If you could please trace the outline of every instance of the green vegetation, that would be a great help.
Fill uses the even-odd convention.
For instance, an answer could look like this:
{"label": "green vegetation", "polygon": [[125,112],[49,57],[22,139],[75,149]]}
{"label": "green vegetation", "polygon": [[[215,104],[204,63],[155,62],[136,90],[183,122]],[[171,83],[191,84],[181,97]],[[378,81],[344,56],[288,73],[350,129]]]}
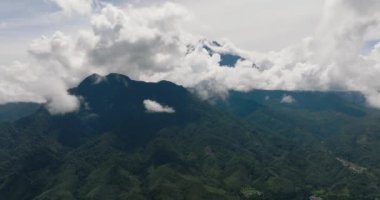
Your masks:
{"label": "green vegetation", "polygon": [[40,107],[40,104],[32,103],[10,103],[6,104],[0,105],[0,123],[3,122],[12,122],[32,114],[37,111]]}
{"label": "green vegetation", "polygon": [[[246,94],[234,93],[225,101],[218,102],[213,106],[196,98],[185,89],[168,82],[152,83],[135,82],[121,75],[111,74],[103,82],[95,84],[88,78],[70,92],[83,98],[82,106],[78,112],[65,115],[53,116],[43,109],[30,116],[14,122],[0,125],[0,198],[10,200],[56,200],[151,199],[217,199],[257,199],[261,200],[282,199],[307,199],[311,197],[327,199],[375,199],[380,197],[380,170],[379,149],[380,112],[344,98],[339,94],[324,95],[304,93],[290,94],[297,99],[297,104],[289,105],[278,103],[282,95],[281,91],[260,91]],[[176,109],[174,114],[146,113],[142,103],[146,99],[151,99]],[[319,102],[317,109],[308,99]],[[261,100],[272,94],[271,101]]]}

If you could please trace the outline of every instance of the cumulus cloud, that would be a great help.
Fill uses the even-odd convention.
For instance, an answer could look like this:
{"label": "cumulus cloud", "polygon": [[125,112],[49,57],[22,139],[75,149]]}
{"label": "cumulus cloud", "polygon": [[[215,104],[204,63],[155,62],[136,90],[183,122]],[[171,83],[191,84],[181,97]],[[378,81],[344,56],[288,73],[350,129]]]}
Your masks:
{"label": "cumulus cloud", "polygon": [[86,76],[93,73],[105,74],[113,72],[122,73],[140,80],[140,76],[151,76],[159,72],[167,72],[178,66],[186,50],[186,45],[183,41],[181,31],[177,28],[178,21],[187,15],[183,8],[174,4],[168,3],[160,6],[137,8],[131,6],[121,9],[108,4],[103,7],[99,13],[94,13],[91,18],[92,24],[92,30],[80,31],[75,35],[68,35],[58,31],[49,37],[44,36],[31,42],[29,52],[31,59],[29,63],[17,63],[0,67],[1,77],[0,83],[3,87],[0,91],[0,102],[4,103],[12,101],[28,101],[47,102],[47,106],[52,113],[59,113],[70,112],[77,108],[77,100],[67,93],[67,89],[75,86]]}
{"label": "cumulus cloud", "polygon": [[296,102],[296,99],[293,97],[289,95],[284,95],[281,100],[280,103],[287,104],[291,104]]}
{"label": "cumulus cloud", "polygon": [[69,95],[67,91],[67,85],[54,74],[47,71],[43,71],[44,69],[18,63],[14,63],[11,67],[0,67],[2,72],[0,76],[1,78],[0,102],[10,102],[19,101],[23,102],[30,101],[44,103],[45,101],[49,111],[54,114],[60,114],[73,111],[77,109],[79,104],[76,98]]}
{"label": "cumulus cloud", "polygon": [[175,110],[172,108],[168,106],[164,106],[155,101],[147,99],[149,100],[143,100],[143,104],[146,110],[146,112],[151,113],[175,113]]}
{"label": "cumulus cloud", "polygon": [[[93,73],[104,75],[110,73],[122,73],[134,79],[152,82],[167,80],[193,89],[204,98],[225,97],[230,90],[247,91],[255,89],[312,90],[355,90],[363,92],[371,105],[380,107],[380,81],[376,81],[380,74],[380,44],[376,45],[368,55],[362,55],[361,50],[367,34],[374,28],[379,27],[379,3],[374,0],[363,1],[358,4],[355,0],[331,0],[326,3],[323,19],[317,33],[311,37],[280,51],[263,54],[242,50],[226,40],[212,50],[216,52],[211,55],[204,47],[208,42],[202,37],[185,32],[181,25],[189,18],[189,12],[179,4],[167,3],[138,7],[127,5],[121,8],[108,4],[103,4],[100,10],[91,14],[91,29],[79,31],[76,35],[68,35],[59,31],[48,37],[42,37],[32,42],[29,51],[31,58],[30,63],[16,63],[12,65],[0,67],[0,102],[19,101],[30,101],[47,102],[49,110],[59,114],[77,109],[77,99],[67,94],[67,89],[75,86],[86,76]],[[221,67],[219,63],[221,59],[220,53],[230,53],[239,55],[246,59],[238,61],[234,67]],[[74,3],[69,6],[80,8],[81,6]],[[90,1],[80,1],[88,6]]]}

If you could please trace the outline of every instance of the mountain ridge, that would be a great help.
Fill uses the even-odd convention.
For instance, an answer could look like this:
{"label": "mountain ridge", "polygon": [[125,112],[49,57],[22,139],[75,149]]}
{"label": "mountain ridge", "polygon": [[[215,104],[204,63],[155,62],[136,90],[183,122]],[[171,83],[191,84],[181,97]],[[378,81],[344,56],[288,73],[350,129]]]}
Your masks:
{"label": "mountain ridge", "polygon": [[[215,106],[202,100],[183,87],[166,81],[151,83],[135,81],[124,75],[113,74],[103,77],[95,74],[88,77],[69,92],[82,100],[78,111],[62,115],[52,115],[44,108],[39,109],[36,113],[12,123],[0,124],[0,195],[8,200],[79,199],[258,199],[304,199],[315,196],[331,199],[370,199],[378,195],[379,174],[376,170],[377,160],[370,162],[359,158],[367,152],[357,148],[347,148],[346,144],[351,141],[351,133],[346,131],[346,127],[338,124],[339,131],[335,133],[329,126],[330,120],[340,120],[354,124],[378,115],[365,110],[366,115],[352,116],[327,106],[325,112],[315,112],[304,106],[293,106],[279,103],[283,94],[276,94],[275,101],[265,104],[264,94],[232,94],[225,105],[219,102]],[[174,108],[176,113],[152,113],[146,112],[143,102],[146,98]],[[308,121],[325,115],[329,116],[326,122],[320,123],[322,129],[317,131]],[[375,141],[374,134],[364,133],[369,137],[356,140],[373,149],[373,153],[377,152],[374,145],[365,141]],[[349,166],[359,166],[360,174],[354,174]],[[347,156],[350,151],[357,152]],[[298,97],[298,103],[304,103]],[[242,116],[239,110],[245,110]]]}

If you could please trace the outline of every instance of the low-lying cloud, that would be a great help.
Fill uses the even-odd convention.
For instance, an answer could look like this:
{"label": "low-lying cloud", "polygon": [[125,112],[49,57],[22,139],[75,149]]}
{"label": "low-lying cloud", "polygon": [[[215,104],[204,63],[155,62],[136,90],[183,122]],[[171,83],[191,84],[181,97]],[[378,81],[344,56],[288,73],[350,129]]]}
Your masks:
{"label": "low-lying cloud", "polygon": [[159,103],[155,101],[147,99],[149,100],[143,100],[143,104],[146,110],[146,112],[151,113],[175,113],[175,109],[168,106],[164,106]]}
{"label": "low-lying cloud", "polygon": [[292,104],[296,102],[296,99],[293,97],[289,95],[284,95],[281,100],[280,103],[287,104]]}
{"label": "low-lying cloud", "polygon": [[[52,113],[63,113],[75,110],[78,106],[78,100],[67,93],[68,88],[76,86],[83,78],[92,73],[105,74],[113,72],[127,75],[134,79],[153,82],[167,80],[191,88],[204,98],[225,97],[230,90],[247,91],[254,89],[311,90],[354,90],[362,92],[370,105],[380,107],[380,81],[376,81],[380,75],[380,44],[376,45],[368,55],[363,55],[362,50],[366,35],[371,30],[379,27],[380,15],[378,11],[380,7],[376,0],[358,1],[354,0],[331,0],[326,3],[324,14],[319,30],[316,34],[280,51],[264,54],[242,50],[227,41],[221,42],[221,47],[214,47],[216,52],[224,53],[229,52],[244,58],[236,63],[235,67],[221,67],[219,63],[221,58],[219,53],[210,54],[203,48],[208,41],[199,36],[186,32],[181,26],[190,16],[188,11],[178,4],[164,3],[152,6],[138,7],[128,5],[121,8],[108,4],[99,4],[101,9],[90,10],[91,29],[85,29],[72,36],[58,31],[49,37],[42,37],[32,42],[29,51],[31,58],[29,63],[17,63],[7,66],[0,66],[0,102],[23,101],[47,102],[47,106]],[[88,6],[93,7],[93,1],[81,0],[84,5],[77,5],[77,1],[64,1],[54,0],[67,12],[79,12],[79,14],[86,14]],[[86,7],[85,12],[81,13],[81,6]]]}

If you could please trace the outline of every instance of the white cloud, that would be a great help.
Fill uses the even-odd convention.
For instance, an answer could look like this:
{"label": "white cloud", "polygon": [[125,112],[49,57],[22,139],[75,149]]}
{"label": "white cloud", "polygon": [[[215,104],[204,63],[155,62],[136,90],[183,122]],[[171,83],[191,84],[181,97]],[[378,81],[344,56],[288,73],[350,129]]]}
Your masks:
{"label": "white cloud", "polygon": [[155,101],[151,100],[144,100],[143,103],[146,110],[146,112],[151,113],[175,113],[175,110],[172,108],[168,106],[164,106]]}
{"label": "white cloud", "polygon": [[216,40],[227,38],[232,41],[240,47],[251,50],[268,51],[279,50],[298,41],[303,38],[313,34],[318,24],[323,4],[323,0],[289,0],[285,1],[273,0],[206,0],[194,0],[190,1],[186,0],[177,0],[193,12],[193,20],[185,27],[191,31]]}
{"label": "white cloud", "polygon": [[0,85],[2,86],[0,92],[0,103],[19,101],[23,102],[27,101],[42,102],[40,103],[46,102],[46,105],[49,111],[54,114],[61,114],[74,111],[78,108],[79,104],[78,100],[74,97],[69,95],[67,91],[67,84],[53,71],[46,70],[45,68],[35,63],[37,65],[28,65],[21,63],[15,63],[9,67],[4,66],[0,66]]}
{"label": "white cloud", "polygon": [[361,47],[365,42],[366,36],[374,27],[378,27],[380,17],[377,11],[378,5],[377,1],[367,1],[359,6],[352,2],[340,0],[330,0],[326,6],[322,22],[316,34],[280,51],[275,51],[265,54],[241,50],[227,40],[221,42],[222,46],[217,48],[217,52],[231,52],[241,54],[247,60],[238,62],[235,68],[222,67],[218,64],[221,58],[217,53],[211,56],[204,48],[204,38],[187,32],[182,26],[189,18],[189,12],[181,5],[170,3],[139,7],[128,5],[121,8],[105,4],[100,11],[91,14],[91,29],[70,35],[58,31],[50,37],[43,37],[31,43],[29,53],[32,59],[26,64],[21,63],[0,67],[0,102],[30,100],[49,103],[48,108],[54,112],[71,111],[76,108],[76,101],[65,90],[76,85],[86,76],[93,73],[105,74],[113,72],[127,75],[134,79],[148,81],[168,80],[187,87],[194,87],[203,98],[227,95],[229,90],[248,91],[254,89],[313,90],[357,90],[363,92],[371,105],[380,107],[380,81],[376,81],[380,74],[380,45],[376,46],[368,55],[361,55]]}
{"label": "white cloud", "polygon": [[280,102],[284,104],[292,104],[296,102],[296,99],[293,99],[295,98],[289,95],[284,95],[281,100]]}

